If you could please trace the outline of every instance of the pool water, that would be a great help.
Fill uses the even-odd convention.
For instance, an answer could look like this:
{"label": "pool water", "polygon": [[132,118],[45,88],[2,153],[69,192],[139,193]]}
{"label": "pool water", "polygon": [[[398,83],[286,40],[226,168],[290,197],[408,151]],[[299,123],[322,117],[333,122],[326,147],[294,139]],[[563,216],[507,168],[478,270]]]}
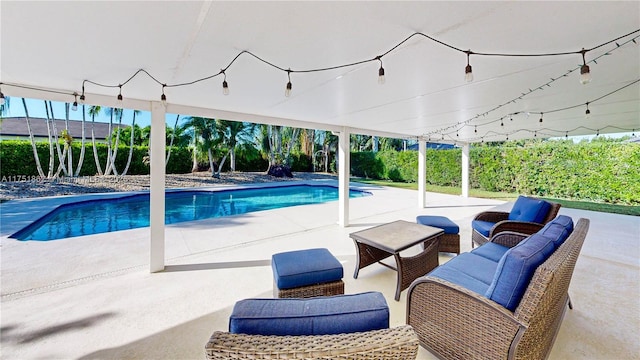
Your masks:
{"label": "pool water", "polygon": [[[338,200],[338,187],[329,186],[294,185],[286,186],[214,191],[182,191],[165,193],[165,223],[169,224],[248,213],[257,211],[302,205],[323,203]],[[118,198],[92,200],[62,205],[10,237],[20,240],[29,240],[46,241],[86,235],[139,228],[149,226],[150,194],[140,194]],[[371,195],[371,193],[351,189],[350,198]]]}

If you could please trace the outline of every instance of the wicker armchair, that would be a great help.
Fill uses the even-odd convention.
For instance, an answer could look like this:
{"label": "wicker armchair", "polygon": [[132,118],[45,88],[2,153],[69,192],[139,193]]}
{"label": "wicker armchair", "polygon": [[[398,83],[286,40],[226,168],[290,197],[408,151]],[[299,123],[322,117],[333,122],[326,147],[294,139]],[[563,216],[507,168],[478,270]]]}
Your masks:
{"label": "wicker armchair", "polygon": [[538,231],[547,223],[556,217],[561,206],[560,204],[547,201],[551,206],[543,222],[539,223],[509,220],[509,212],[491,211],[487,211],[477,214],[473,220],[477,220],[495,223],[488,237],[485,236],[475,229],[472,229],[472,247],[478,246],[490,241],[494,235],[505,231],[509,231],[531,235]]}
{"label": "wicker armchair", "polygon": [[[444,359],[542,359],[547,358],[552,347],[568,302],[568,289],[574,268],[589,226],[589,219],[580,219],[570,236],[548,259],[537,268],[517,308],[512,312],[481,295],[441,279],[427,275],[416,280],[409,289],[407,297],[407,323],[413,326],[423,347]],[[506,232],[496,235],[495,242],[506,245],[515,243],[527,235]]]}
{"label": "wicker armchair", "polygon": [[226,332],[214,332],[205,348],[207,359],[225,360],[230,359],[380,359],[385,360],[416,359],[418,349],[418,338],[411,326],[406,325],[399,327],[363,332],[334,335],[294,336],[273,336],[234,334]]}

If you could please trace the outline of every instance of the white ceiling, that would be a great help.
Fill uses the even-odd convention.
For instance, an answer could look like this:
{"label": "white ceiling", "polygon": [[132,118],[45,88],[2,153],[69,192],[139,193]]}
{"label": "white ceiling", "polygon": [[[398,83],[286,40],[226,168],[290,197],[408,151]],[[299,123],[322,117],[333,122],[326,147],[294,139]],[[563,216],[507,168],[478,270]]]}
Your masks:
{"label": "white ceiling", "polygon": [[[5,95],[72,101],[72,96],[37,91],[23,86],[81,93],[83,80],[118,86],[142,68],[166,85],[188,82],[219,73],[244,49],[282,68],[296,70],[323,68],[371,59],[386,52],[417,31],[461,49],[477,52],[518,53],[542,53],[587,50],[640,28],[640,2],[421,2],[310,2],[96,1],[40,2],[0,1],[1,31],[0,81]],[[579,84],[580,55],[529,58],[470,56],[475,79],[471,84],[464,81],[466,55],[417,35],[382,58],[387,80],[384,85],[377,84],[378,61],[328,71],[290,74],[294,89],[290,98],[283,96],[288,75],[244,53],[226,71],[231,95],[222,95],[222,75],[190,86],[166,88],[168,112],[262,122],[274,122],[329,129],[346,126],[360,133],[441,139],[443,131],[447,141],[492,141],[509,139],[555,136],[621,132],[625,129],[640,129],[640,89],[639,82],[589,105],[591,118],[584,118],[585,107],[545,114],[541,124],[537,113],[584,104],[640,79],[640,31],[617,42],[587,53],[586,61],[603,56],[590,65],[593,81],[585,85]],[[126,107],[149,108],[148,101],[159,101],[162,88],[142,73],[121,88]],[[86,84],[87,102],[114,105],[118,89]],[[512,121],[506,118],[502,127],[499,119],[517,111]]]}

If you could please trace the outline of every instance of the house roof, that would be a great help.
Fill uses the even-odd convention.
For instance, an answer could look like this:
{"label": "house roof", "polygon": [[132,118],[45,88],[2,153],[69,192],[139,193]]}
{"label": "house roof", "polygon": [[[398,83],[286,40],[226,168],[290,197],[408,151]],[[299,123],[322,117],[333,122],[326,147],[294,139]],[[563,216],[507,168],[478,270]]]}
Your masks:
{"label": "house roof", "polygon": [[[29,137],[29,135],[26,118],[22,117],[11,117],[7,118],[3,118],[0,127],[0,135],[5,138],[10,137]],[[43,118],[30,118],[30,124],[34,137],[43,138],[48,138],[47,121]],[[109,133],[109,124],[101,122],[93,122],[95,138],[102,140],[106,139]],[[69,134],[76,139],[81,139],[82,133],[82,121],[76,120],[68,120],[68,128]],[[59,137],[65,128],[65,120],[56,119],[55,124]],[[92,122],[86,122],[85,127],[85,138],[90,140]],[[51,133],[53,136],[53,124],[50,124]],[[117,129],[118,124],[113,124],[113,129]],[[127,125],[120,125],[122,129],[128,127]]]}
{"label": "house roof", "polygon": [[[315,1],[293,2],[257,1],[214,1],[41,2],[7,1],[2,2],[2,90],[6,95],[73,102],[73,93],[86,92],[87,103],[119,108],[115,98],[121,90],[125,108],[147,110],[165,94],[169,113],[286,125],[383,136],[429,139],[450,142],[475,142],[525,138],[614,133],[640,128],[640,1]],[[583,47],[593,80],[585,86],[579,82]],[[572,54],[548,56],[485,56],[478,53],[507,54],[545,54],[568,52]],[[473,70],[474,82],[464,82],[467,58]],[[378,70],[383,65],[387,83],[378,85]],[[227,82],[231,93],[226,97],[222,91],[223,77]],[[285,98],[285,83],[292,82],[292,95]],[[587,102],[592,116],[585,119]]]}

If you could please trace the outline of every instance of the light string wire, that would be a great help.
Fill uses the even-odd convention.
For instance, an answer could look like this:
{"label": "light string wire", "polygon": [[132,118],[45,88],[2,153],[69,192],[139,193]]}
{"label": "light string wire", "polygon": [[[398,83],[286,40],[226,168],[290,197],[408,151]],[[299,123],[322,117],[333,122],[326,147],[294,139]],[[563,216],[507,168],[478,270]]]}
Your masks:
{"label": "light string wire", "polygon": [[[546,87],[551,87],[551,84],[560,79],[567,77],[573,72],[579,70],[580,66],[569,70],[562,75],[550,78],[550,81],[536,87],[528,88],[528,92],[522,92],[521,95],[497,106],[485,112],[478,114],[471,118],[448,126],[424,133],[423,136],[427,136],[444,133],[448,130],[453,129],[460,130],[467,126],[481,126],[490,124],[498,121],[502,121],[504,118],[516,115],[523,112],[518,112],[510,113],[498,119],[480,124],[471,125],[471,122],[480,118],[488,116],[491,113],[519,100],[521,100],[535,91],[542,90]],[[628,40],[621,44],[617,43],[618,39],[612,42],[616,42],[616,47],[615,47],[588,62],[597,64],[597,60],[605,56],[609,56],[614,51],[632,42],[637,45],[637,40],[640,36],[637,36]],[[528,112],[531,113],[540,114],[540,112]],[[574,107],[578,107],[585,104],[581,104]]]}
{"label": "light string wire", "polygon": [[[582,129],[597,132],[604,129],[611,128],[626,132],[635,131],[635,128],[631,129],[622,128],[617,126],[608,125],[601,128],[593,129],[585,126],[581,126],[568,130],[559,130],[548,128],[542,128],[533,130],[529,129],[519,129],[504,133],[500,133],[492,130],[488,131],[483,135],[474,137],[466,138],[466,141],[472,141],[481,140],[489,136],[507,136],[525,131],[530,133],[554,136],[553,134],[544,133],[543,131],[550,131],[561,134],[567,134]],[[574,105],[568,106],[545,111],[531,112],[522,111],[509,114],[503,117],[485,123],[473,125],[474,127],[481,126],[501,121],[514,115],[526,113],[529,114],[537,114],[541,115],[546,114],[564,111],[585,106],[585,103],[581,103]],[[640,79],[636,79],[621,87],[587,102],[589,104],[599,101],[607,97],[612,95],[640,82]],[[459,129],[449,132],[443,132],[441,133],[443,140],[446,134],[451,141],[460,141],[458,134]],[[456,139],[450,135],[456,133]],[[431,139],[431,134],[427,136]],[[464,125],[468,127],[472,125]]]}
{"label": "light string wire", "polygon": [[[247,50],[241,51],[222,69],[217,73],[186,82],[171,84],[164,83],[144,69],[139,69],[126,80],[118,84],[106,84],[86,79],[82,83],[81,101],[85,99],[85,84],[90,84],[101,87],[110,88],[120,88],[119,95],[120,97],[122,88],[140,74],[145,74],[155,82],[162,87],[162,94],[164,95],[164,88],[188,86],[223,75],[226,77],[226,72],[242,55],[246,54],[267,65],[284,72],[290,77],[290,73],[308,73],[326,71],[350,67],[375,61],[380,61],[385,56],[389,54],[416,36],[420,36],[458,52],[466,54],[468,59],[470,55],[483,56],[506,57],[534,57],[580,55],[584,58],[585,54],[615,42],[615,48],[589,61],[597,64],[597,60],[602,57],[630,42],[636,43],[637,36],[619,45],[618,41],[640,32],[640,28],[590,48],[584,48],[580,50],[550,53],[503,53],[477,52],[470,50],[465,50],[442,41],[421,32],[416,32],[408,36],[385,52],[372,58],[344,64],[320,68],[297,70],[277,65]],[[423,134],[431,139],[431,135],[440,133],[444,137],[446,130],[452,129],[456,132],[468,125],[472,121],[499,109],[502,107],[521,99],[537,90],[541,90],[546,86],[550,87],[552,82],[567,76],[581,67],[577,67],[556,78],[552,78],[549,82],[534,88],[530,88],[528,92],[524,92],[518,97],[465,121]],[[69,95],[77,97],[79,92],[70,93],[62,91],[43,89],[35,87],[0,82],[0,85],[5,85],[45,92]],[[556,112],[581,106],[584,104],[579,104],[562,109],[558,109],[546,112]],[[477,126],[483,126],[498,121],[502,121],[504,117],[493,121],[475,125],[477,130]],[[506,116],[516,115],[521,112],[516,112]],[[587,102],[591,103],[603,97]],[[524,128],[517,131],[529,131]],[[636,81],[626,86],[633,85]],[[166,96],[162,96],[164,101]]]}
{"label": "light string wire", "polygon": [[217,73],[187,82],[172,84],[163,83],[144,69],[139,69],[125,81],[117,85],[104,84],[89,80],[82,80],[83,91],[85,83],[89,83],[97,86],[113,88],[124,86],[139,74],[143,73],[150,77],[156,83],[165,87],[178,87],[192,85],[218,76],[225,73],[236,61],[241,56],[246,54],[267,65],[284,72],[291,73],[309,73],[326,71],[350,67],[370,62],[377,61],[394,51],[415,36],[421,36],[432,41],[454,50],[468,55],[487,56],[514,57],[536,57],[553,56],[576,55],[583,55],[589,52],[617,41],[634,34],[640,32],[640,28],[626,34],[600,44],[588,49],[583,48],[577,51],[573,51],[550,53],[500,53],[476,52],[459,48],[420,32],[413,33],[397,44],[382,54],[372,58],[344,64],[327,67],[301,70],[297,70],[280,66],[273,63],[247,50],[241,51],[230,61],[228,65]]}

